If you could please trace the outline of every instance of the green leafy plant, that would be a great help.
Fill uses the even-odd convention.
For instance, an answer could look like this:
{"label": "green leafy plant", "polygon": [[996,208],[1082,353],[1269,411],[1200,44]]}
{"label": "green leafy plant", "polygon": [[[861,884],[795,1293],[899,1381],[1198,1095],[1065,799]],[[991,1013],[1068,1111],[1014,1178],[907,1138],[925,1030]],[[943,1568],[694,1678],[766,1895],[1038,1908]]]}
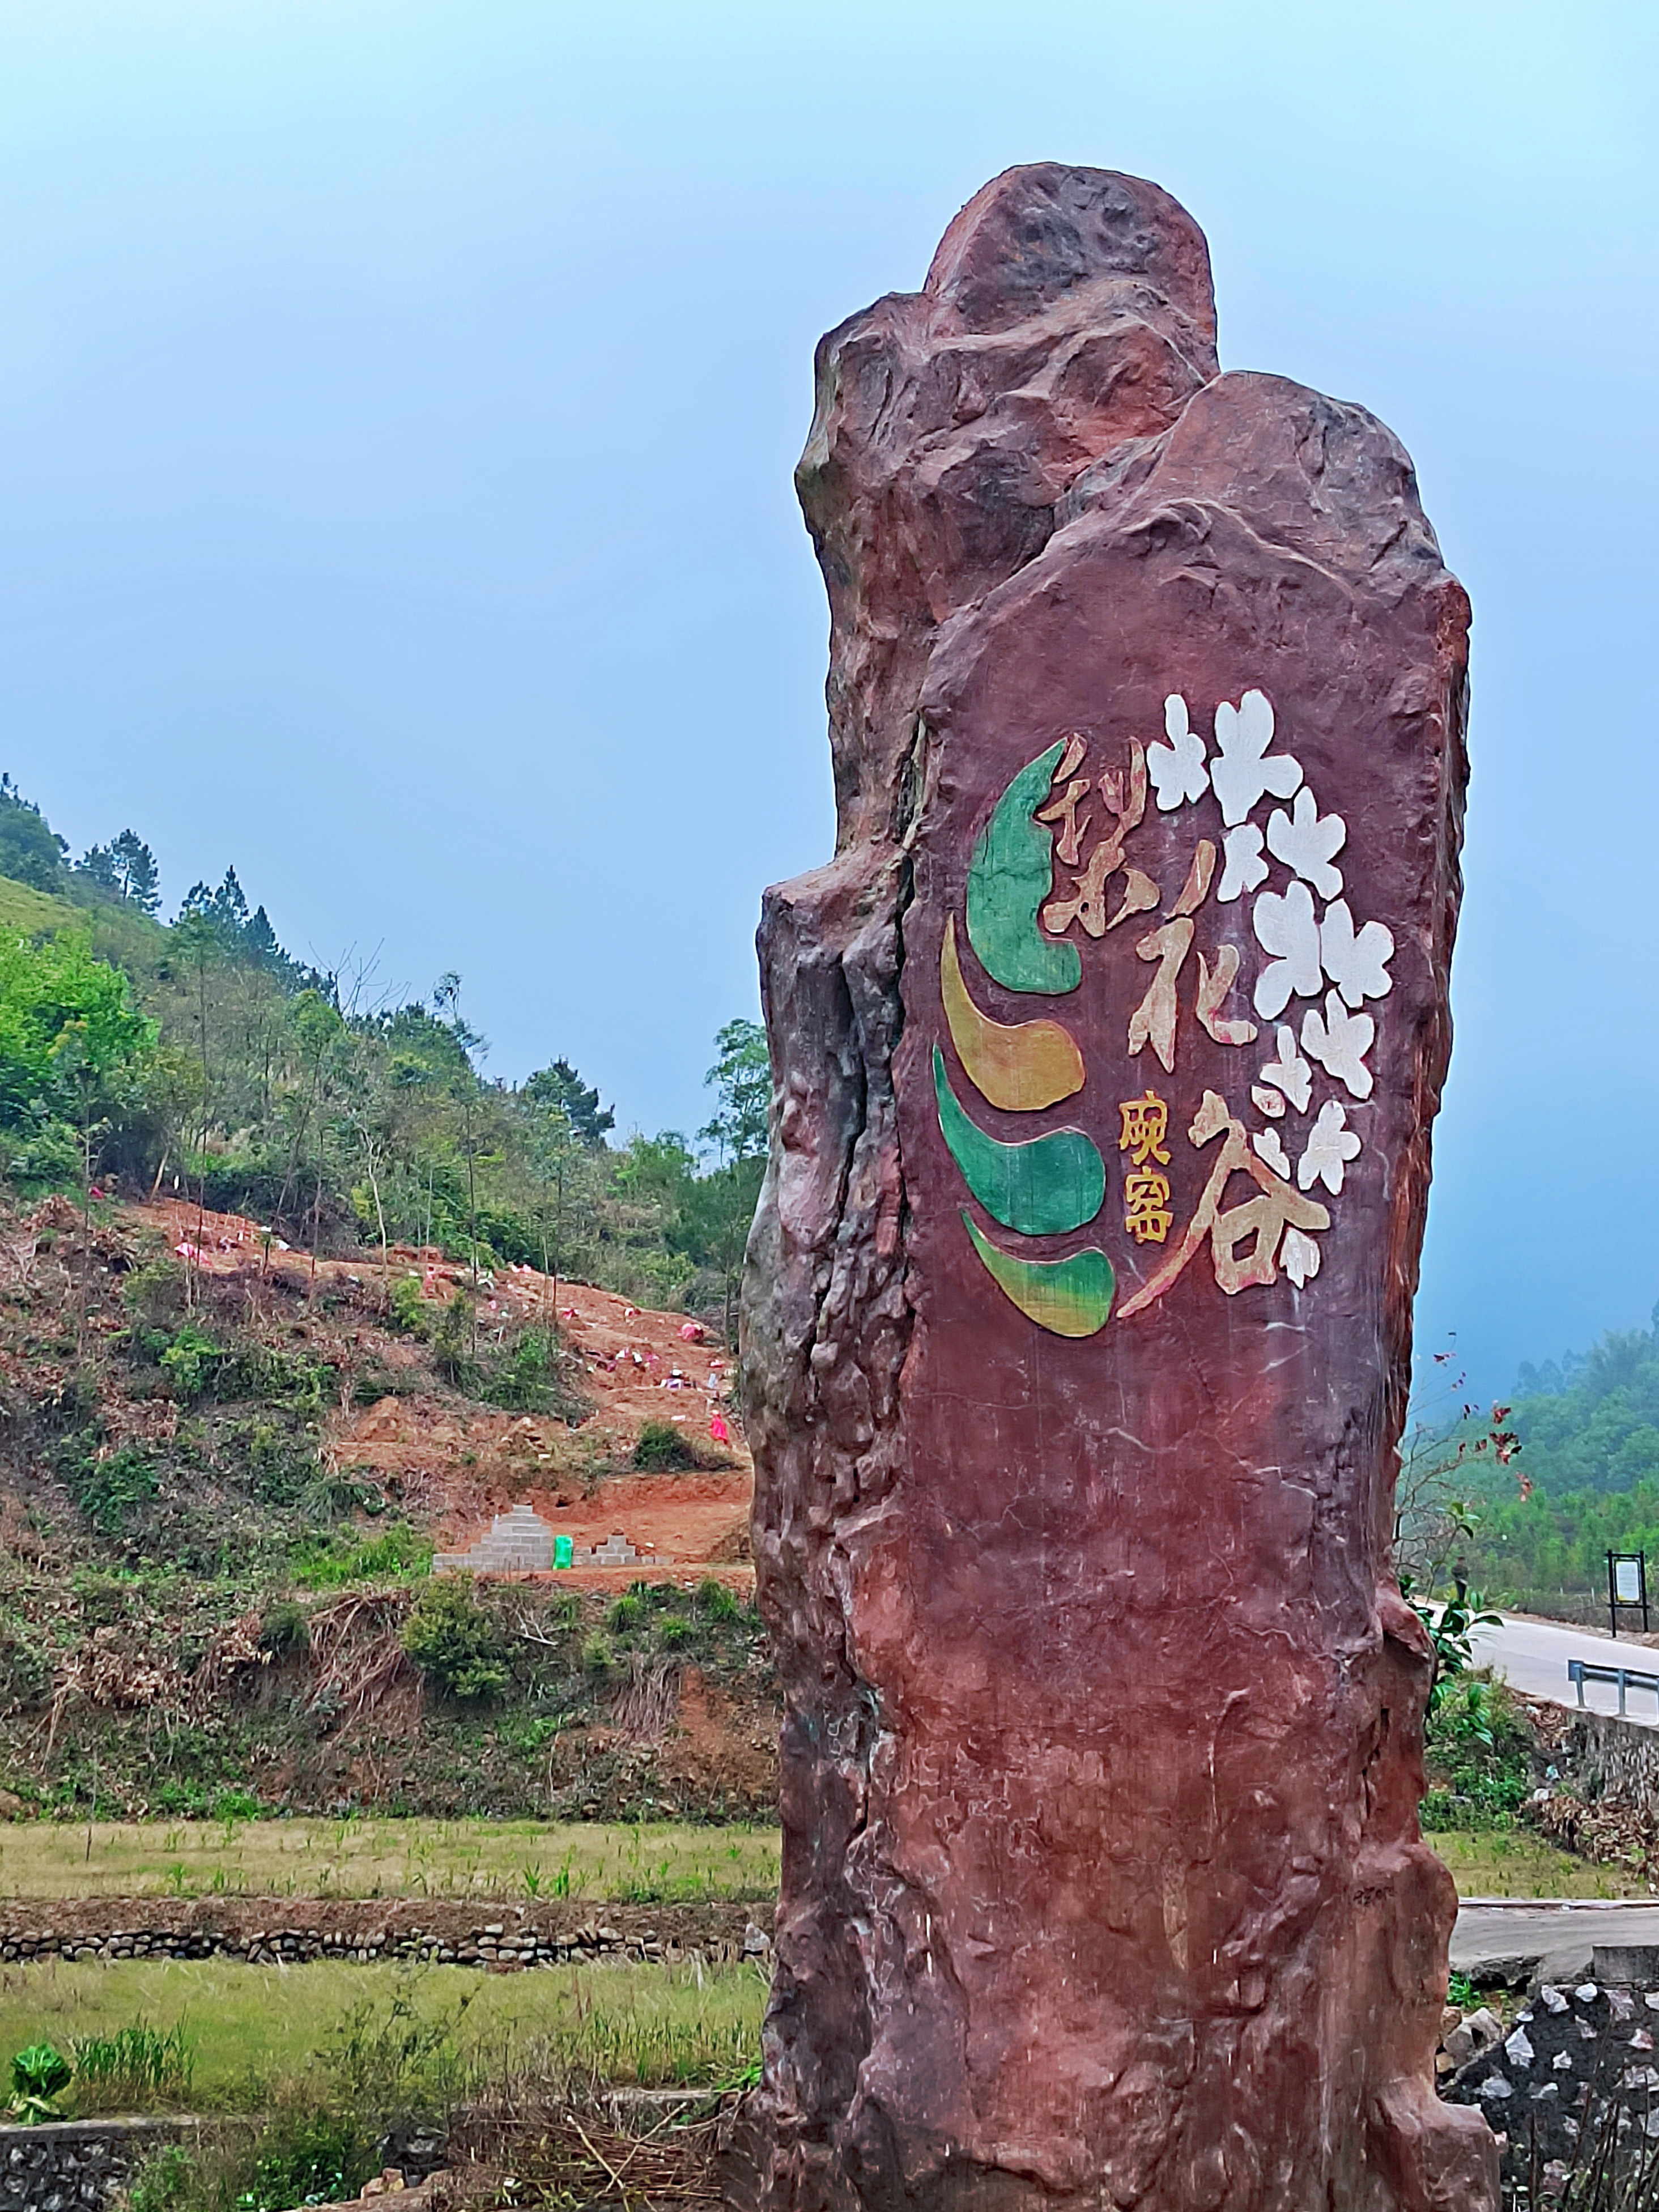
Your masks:
{"label": "green leafy plant", "polygon": [[389,1317],[393,1328],[405,1335],[418,1336],[426,1333],[427,1309],[422,1293],[421,1279],[417,1274],[406,1274],[398,1278],[392,1285],[389,1302]]}
{"label": "green leafy plant", "polygon": [[243,2184],[232,2199],[236,2212],[292,2212],[292,2208],[336,2203],[355,2197],[375,2168],[378,2137],[368,2122],[349,2112],[295,2101],[280,2107],[268,2118]]}
{"label": "green leafy plant", "polygon": [[434,1363],[446,1380],[456,1387],[465,1387],[472,1378],[475,1368],[474,1354],[476,1331],[473,1305],[471,1297],[459,1286],[443,1306],[430,1332]]}
{"label": "green leafy plant", "polygon": [[1499,1615],[1486,1609],[1483,1598],[1458,1583],[1443,1601],[1414,1594],[1408,1577],[1401,1577],[1402,1593],[1425,1625],[1433,1650],[1435,1670],[1425,1717],[1425,1735],[1431,1739],[1442,1709],[1460,1683],[1474,1669],[1473,1634],[1477,1627],[1499,1625]]}
{"label": "green leafy plant", "polygon": [[129,1443],[107,1451],[90,1450],[71,1459],[67,1469],[70,1487],[81,1510],[99,1534],[112,1537],[120,1535],[140,1512],[155,1500],[160,1492],[159,1476],[150,1458],[142,1446]]}
{"label": "green leafy plant", "polygon": [[606,1610],[606,1624],[613,1633],[624,1633],[636,1628],[644,1619],[646,1611],[645,1602],[641,1597],[630,1592],[618,1595]]}
{"label": "green leafy plant", "polygon": [[1534,1789],[1534,1736],[1525,1710],[1503,1684],[1472,1673],[1454,1677],[1437,1709],[1426,1746],[1426,1763],[1430,1786],[1419,1812],[1424,1828],[1437,1831],[1510,1827]]}
{"label": "green leafy plant", "polygon": [[228,1356],[225,1348],[191,1322],[185,1322],[174,1334],[172,1340],[160,1352],[158,1364],[173,1396],[182,1403],[191,1404],[209,1394]]}
{"label": "green leafy plant", "polygon": [[481,1702],[501,1696],[509,1681],[507,1642],[492,1613],[477,1600],[470,1577],[443,1577],[434,1581],[422,1592],[404,1626],[401,1640],[404,1650],[427,1675],[462,1702]]}
{"label": "green leafy plant", "polygon": [[132,2172],[126,2192],[127,2212],[190,2212],[196,2192],[198,2161],[183,2144],[166,2144],[145,2158]]}
{"label": "green leafy plant", "polygon": [[713,1621],[734,1620],[740,1616],[741,1607],[736,1595],[715,1577],[706,1577],[700,1582],[696,1595],[696,1601],[699,1610]]}
{"label": "green leafy plant", "polygon": [[184,1312],[186,1298],[186,1282],[183,1269],[170,1257],[159,1257],[131,1270],[122,1284],[122,1301],[132,1315],[140,1338],[149,1332],[164,1332],[171,1328]]}
{"label": "green leafy plant", "polygon": [[74,2079],[74,2066],[52,2045],[44,2041],[28,2046],[14,2056],[11,2063],[13,2095],[8,2110],[21,2124],[31,2125],[63,2118],[57,2100]]}
{"label": "green leafy plant", "polygon": [[52,1686],[52,1672],[51,1661],[32,1626],[23,1618],[0,1612],[0,1712],[14,1712],[35,1707],[45,1702]]}
{"label": "green leafy plant", "polygon": [[226,1787],[215,1793],[210,1808],[212,1819],[227,1823],[227,1826],[259,1818],[264,1808],[257,1794],[245,1788]]}
{"label": "green leafy plant", "polygon": [[651,1419],[643,1425],[631,1456],[631,1466],[638,1472],[674,1472],[695,1470],[701,1464],[696,1449],[672,1422]]}

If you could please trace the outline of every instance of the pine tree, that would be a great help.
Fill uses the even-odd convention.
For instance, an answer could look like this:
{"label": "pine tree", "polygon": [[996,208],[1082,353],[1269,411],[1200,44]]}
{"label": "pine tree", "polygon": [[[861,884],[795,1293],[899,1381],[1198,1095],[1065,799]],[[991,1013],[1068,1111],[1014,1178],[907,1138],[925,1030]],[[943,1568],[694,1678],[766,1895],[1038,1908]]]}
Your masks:
{"label": "pine tree", "polygon": [[98,888],[119,896],[121,890],[118,870],[112,848],[106,846],[94,846],[88,850],[75,866],[76,873],[85,878]]}
{"label": "pine tree", "polygon": [[146,914],[154,915],[160,907],[159,869],[152,850],[130,827],[116,836],[108,850],[118,887],[123,897]]}

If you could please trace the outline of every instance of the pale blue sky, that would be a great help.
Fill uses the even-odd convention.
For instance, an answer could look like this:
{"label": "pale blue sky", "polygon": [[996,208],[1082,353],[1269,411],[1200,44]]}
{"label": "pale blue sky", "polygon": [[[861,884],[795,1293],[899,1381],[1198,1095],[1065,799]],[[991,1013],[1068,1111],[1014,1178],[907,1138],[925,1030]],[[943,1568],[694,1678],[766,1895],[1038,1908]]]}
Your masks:
{"label": "pale blue sky", "polygon": [[131,823],[156,847],[170,899],[233,862],[293,948],[324,961],[381,947],[382,976],[417,991],[453,965],[503,1075],[569,1054],[633,1126],[696,1126],[713,1029],[755,1005],[751,935],[761,888],[829,852],[822,592],[791,495],[817,333],[882,291],[915,286],[945,222],[981,181],[1021,159],[1074,159],[1157,178],[1206,226],[1216,264],[1224,364],[1277,370],[1374,408],[1413,451],[1431,516],[1476,605],[1473,793],[1455,1073],[1443,1127],[1421,1330],[1457,1329],[1479,1389],[1507,1389],[1516,1364],[1644,1318],[1659,1291],[1659,965],[1650,948],[1656,800],[1653,364],[1656,349],[1653,9],[1632,6],[1200,4],[1175,8],[846,0],[836,9],[476,0],[0,2],[0,758],[78,847]]}

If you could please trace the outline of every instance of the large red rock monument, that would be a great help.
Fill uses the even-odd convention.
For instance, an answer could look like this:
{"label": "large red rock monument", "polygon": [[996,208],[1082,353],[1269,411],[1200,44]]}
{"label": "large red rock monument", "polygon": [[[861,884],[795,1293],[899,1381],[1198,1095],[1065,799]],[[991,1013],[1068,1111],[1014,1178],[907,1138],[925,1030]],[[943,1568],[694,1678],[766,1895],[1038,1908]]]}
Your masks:
{"label": "large red rock monument", "polygon": [[920,294],[889,295],[823,340],[799,489],[833,612],[829,699],[840,832],[830,865],[768,895],[760,941],[777,1091],[775,1148],[747,1271],[745,1361],[760,1589],[786,1682],[783,1877],[764,2075],[730,2151],[733,2193],[775,2212],[907,2206],[1157,2208],[1157,2212],[1480,2212],[1496,2203],[1496,2158],[1484,2120],[1438,2102],[1431,2071],[1455,1893],[1416,1826],[1430,1649],[1390,1574],[1388,1539],[1459,891],[1468,605],[1424,516],[1407,454],[1372,416],[1276,376],[1218,373],[1207,247],[1193,220],[1158,187],[1116,173],[1036,165],[998,178],[951,225]]}

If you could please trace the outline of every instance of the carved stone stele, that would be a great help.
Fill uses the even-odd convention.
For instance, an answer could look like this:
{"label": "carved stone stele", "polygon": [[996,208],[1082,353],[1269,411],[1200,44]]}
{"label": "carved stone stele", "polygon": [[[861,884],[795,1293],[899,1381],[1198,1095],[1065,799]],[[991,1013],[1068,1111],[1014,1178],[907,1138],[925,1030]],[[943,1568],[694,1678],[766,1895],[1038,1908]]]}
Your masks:
{"label": "carved stone stele", "polygon": [[745,1273],[744,1389],[757,1470],[755,1559],[785,1688],[782,1883],[764,2081],[728,2134],[727,2186],[769,2210],[940,2205],[1140,2207],[1158,2212],[1481,2212],[1496,2203],[1496,2156],[1483,2119],[1438,2103],[1432,2069],[1454,1888],[1417,1830],[1429,1648],[1389,1572],[1390,1511],[1435,1112],[1449,1053],[1448,969],[1458,897],[1468,605],[1422,514],[1407,455],[1366,412],[1265,374],[1219,374],[1206,241],[1164,192],[1127,176],[1043,164],[998,178],[951,225],[920,295],[888,296],[823,340],[799,490],[831,601],[830,714],[840,830],[830,864],[768,895],[759,942],[777,1091],[773,1155]]}

